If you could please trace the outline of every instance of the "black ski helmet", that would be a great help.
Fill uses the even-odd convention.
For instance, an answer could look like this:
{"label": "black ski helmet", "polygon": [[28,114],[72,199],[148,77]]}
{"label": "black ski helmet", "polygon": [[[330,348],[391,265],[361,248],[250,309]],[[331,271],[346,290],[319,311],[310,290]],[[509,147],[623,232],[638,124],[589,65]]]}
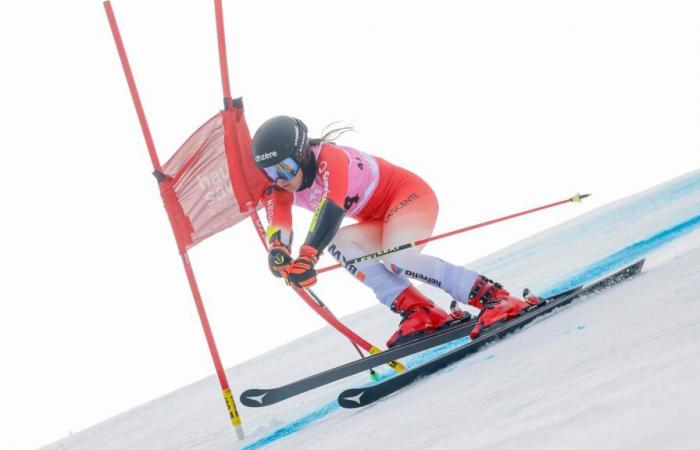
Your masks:
{"label": "black ski helmet", "polygon": [[311,159],[309,148],[308,129],[301,120],[287,116],[276,116],[264,122],[258,129],[253,137],[252,150],[255,165],[259,168],[265,168],[279,163],[288,157],[292,157],[302,169],[308,165]]}

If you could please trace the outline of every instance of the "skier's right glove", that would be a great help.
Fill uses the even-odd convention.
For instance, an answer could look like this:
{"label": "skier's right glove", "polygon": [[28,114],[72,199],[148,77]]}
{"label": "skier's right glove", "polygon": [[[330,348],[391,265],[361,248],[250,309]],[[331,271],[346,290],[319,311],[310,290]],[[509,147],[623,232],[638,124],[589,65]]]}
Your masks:
{"label": "skier's right glove", "polygon": [[291,256],[289,247],[283,244],[279,241],[274,241],[269,248],[268,259],[269,268],[276,277],[284,278],[286,279],[289,274],[291,264],[293,260]]}

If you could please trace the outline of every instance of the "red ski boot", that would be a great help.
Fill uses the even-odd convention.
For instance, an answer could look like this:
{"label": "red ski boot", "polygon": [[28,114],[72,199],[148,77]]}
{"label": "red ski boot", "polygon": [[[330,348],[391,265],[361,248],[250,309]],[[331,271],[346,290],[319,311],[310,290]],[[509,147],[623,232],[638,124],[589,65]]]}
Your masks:
{"label": "red ski boot", "polygon": [[509,292],[504,289],[502,285],[491,280],[483,276],[479,276],[473,286],[469,296],[469,304],[481,310],[477,323],[470,335],[472,339],[476,338],[480,332],[496,323],[500,321],[508,321],[518,316],[528,307],[535,305],[539,302],[539,298],[533,296],[528,297],[524,300],[516,297],[511,296]]}
{"label": "red ski boot", "polygon": [[414,286],[410,286],[399,294],[391,306],[391,310],[403,316],[398,329],[387,342],[388,347],[404,344],[426,334],[430,334],[455,318],[446,312],[425,296]]}

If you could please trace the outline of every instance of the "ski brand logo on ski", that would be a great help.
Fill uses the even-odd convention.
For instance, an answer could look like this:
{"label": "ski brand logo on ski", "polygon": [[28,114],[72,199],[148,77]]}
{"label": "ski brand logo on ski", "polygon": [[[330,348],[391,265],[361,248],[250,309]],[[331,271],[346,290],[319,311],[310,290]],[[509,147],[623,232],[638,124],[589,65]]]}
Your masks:
{"label": "ski brand logo on ski", "polygon": [[344,400],[354,402],[360,405],[362,404],[361,399],[365,392],[363,391],[358,394],[354,396],[346,397],[344,397]]}
{"label": "ski brand logo on ski", "polygon": [[244,398],[258,402],[261,406],[263,404],[263,400],[264,398],[268,393],[266,392],[258,396],[248,396]]}
{"label": "ski brand logo on ski", "polygon": [[521,315],[509,321],[495,324],[487,328],[476,338],[430,360],[393,377],[367,387],[356,389],[347,389],[339,395],[338,402],[342,408],[358,408],[370,404],[396,392],[421,378],[434,373],[478,351],[490,343],[503,338],[531,323],[537,319],[552,313],[554,310],[569,304],[577,299],[613,286],[638,274],[642,270],[645,260],[641,259],[617,272],[602,278],[595,282],[566,291],[532,306]]}

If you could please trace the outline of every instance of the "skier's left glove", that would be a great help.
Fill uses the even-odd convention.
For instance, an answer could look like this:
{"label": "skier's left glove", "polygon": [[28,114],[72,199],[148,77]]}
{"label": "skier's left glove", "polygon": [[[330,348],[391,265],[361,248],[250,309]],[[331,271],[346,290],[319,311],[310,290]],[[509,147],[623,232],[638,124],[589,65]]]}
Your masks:
{"label": "skier's left glove", "polygon": [[317,273],[314,267],[318,260],[318,250],[310,245],[304,245],[301,247],[299,257],[292,262],[287,279],[291,284],[299,288],[307,288],[313,286],[317,280]]}
{"label": "skier's left glove", "polygon": [[292,261],[289,246],[283,244],[279,241],[274,241],[270,246],[268,257],[268,264],[271,271],[276,277],[285,278],[288,276]]}

